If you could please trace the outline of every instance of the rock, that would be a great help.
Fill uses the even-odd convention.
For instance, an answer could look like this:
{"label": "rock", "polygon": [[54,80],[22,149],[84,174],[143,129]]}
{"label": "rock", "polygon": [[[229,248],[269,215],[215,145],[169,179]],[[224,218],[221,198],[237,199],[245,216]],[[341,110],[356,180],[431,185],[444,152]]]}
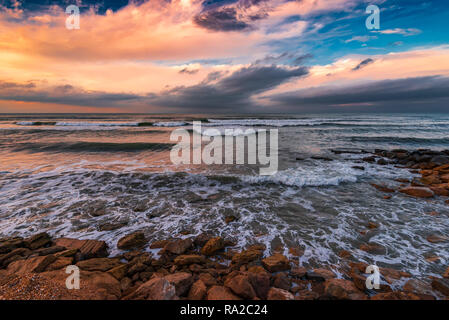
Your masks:
{"label": "rock", "polygon": [[147,241],[143,232],[138,231],[133,233],[132,233],[125,236],[120,239],[117,243],[117,248],[124,250],[139,248],[143,247],[147,242]]}
{"label": "rock", "polygon": [[419,180],[422,184],[427,185],[440,184],[441,182],[441,181],[438,176],[439,175],[433,174],[431,175],[425,176],[423,177]]}
{"label": "rock", "polygon": [[69,250],[65,250],[55,253],[55,257],[73,257],[80,251],[77,249],[67,249]]}
{"label": "rock", "polygon": [[97,228],[98,231],[112,231],[124,227],[129,223],[125,222],[121,222],[113,223],[108,222],[106,223],[100,224]]}
{"label": "rock", "polygon": [[24,240],[24,245],[28,248],[32,250],[34,250],[45,246],[51,243],[51,239],[49,235],[48,234],[44,232],[45,233],[40,233],[32,236]]}
{"label": "rock", "polygon": [[50,271],[59,270],[65,268],[73,263],[73,257],[57,257],[55,261],[50,264],[46,267],[45,271]]}
{"label": "rock", "polygon": [[365,167],[361,166],[352,166],[353,169],[355,169],[363,171],[365,170]]}
{"label": "rock", "polygon": [[412,293],[409,293],[397,291],[396,292],[380,293],[376,294],[375,296],[371,297],[371,300],[420,300],[420,298],[416,295]]}
{"label": "rock", "polygon": [[344,300],[359,300],[366,299],[366,296],[360,291],[357,288],[352,281],[341,279],[327,279],[324,284],[324,291],[325,295],[333,299]]}
{"label": "rock", "polygon": [[197,280],[191,287],[189,292],[188,295],[188,300],[202,300],[206,294],[207,290],[207,288],[203,281],[201,280]]}
{"label": "rock", "polygon": [[22,260],[15,261],[9,264],[7,270],[8,274],[15,274],[15,275],[27,273],[37,273],[42,272],[52,263],[56,260],[56,257],[52,255],[46,256],[39,256]]}
{"label": "rock", "polygon": [[84,260],[77,263],[76,264],[80,269],[88,271],[100,271],[104,272],[109,270],[122,264],[119,260],[120,259],[102,258],[91,258],[93,259]]}
{"label": "rock", "polygon": [[285,271],[290,269],[290,265],[288,259],[283,255],[279,253],[275,253],[275,254],[262,260],[262,265],[263,263],[264,268],[271,272]]}
{"label": "rock", "polygon": [[434,163],[439,166],[447,164],[449,164],[449,157],[440,155],[435,155],[431,160],[432,163]]}
{"label": "rock", "polygon": [[405,292],[409,292],[414,293],[420,295],[432,295],[432,289],[431,285],[425,282],[418,280],[414,279],[410,279],[404,284],[403,289]]}
{"label": "rock", "polygon": [[374,254],[385,254],[386,252],[386,250],[382,245],[372,242],[364,244],[363,243],[360,247],[360,250],[368,252]]}
{"label": "rock", "polygon": [[434,235],[430,235],[426,238],[428,242],[435,243],[447,242],[449,239],[449,238],[445,236]]}
{"label": "rock", "polygon": [[203,281],[203,283],[207,286],[212,286],[217,284],[217,282],[214,276],[213,276],[209,273],[201,273],[199,276],[199,280]]}
{"label": "rock", "polygon": [[376,157],[372,156],[370,156],[362,158],[362,161],[366,162],[373,163],[376,161]]}
{"label": "rock", "polygon": [[15,249],[22,247],[24,244],[24,242],[22,238],[18,237],[14,238],[9,238],[0,240],[0,254],[8,253]]}
{"label": "rock", "polygon": [[405,187],[407,188],[400,189],[399,192],[406,194],[410,196],[421,198],[431,198],[434,196],[434,192],[428,188],[422,187]]}
{"label": "rock", "polygon": [[212,237],[212,236],[208,234],[203,233],[194,238],[194,244],[197,246],[203,247]]}
{"label": "rock", "polygon": [[149,247],[151,248],[149,249],[153,249],[164,248],[170,241],[168,240],[157,240],[159,241],[155,241],[151,243]]}
{"label": "rock", "polygon": [[238,296],[234,295],[230,289],[226,287],[222,286],[219,286],[215,285],[210,288],[207,293],[207,300],[241,300]]}
{"label": "rock", "polygon": [[177,257],[174,260],[175,265],[181,266],[185,265],[198,264],[202,264],[206,262],[206,259],[203,257],[205,256],[197,255],[181,255]]}
{"label": "rock", "polygon": [[248,274],[248,278],[257,296],[261,299],[266,299],[270,288],[270,278],[269,274],[264,271],[265,272],[260,272],[256,273],[250,272]]}
{"label": "rock", "polygon": [[378,166],[379,165],[387,165],[388,163],[385,159],[381,158],[377,161]]}
{"label": "rock", "polygon": [[38,255],[43,256],[51,254],[55,254],[61,252],[65,250],[65,248],[61,246],[50,246],[52,247],[41,248],[37,250],[34,251],[33,254],[37,254]]}
{"label": "rock", "polygon": [[338,255],[340,255],[338,256],[345,259],[349,258],[352,258],[352,255],[349,251],[345,250],[341,250]]}
{"label": "rock", "polygon": [[251,284],[247,275],[238,275],[233,277],[226,279],[224,285],[232,290],[237,295],[246,299],[253,299],[256,295],[256,294]]}
{"label": "rock", "polygon": [[294,267],[290,272],[291,276],[297,278],[301,278],[305,276],[306,276],[307,270],[306,268],[302,267]]}
{"label": "rock", "polygon": [[433,289],[438,291],[442,293],[444,295],[448,297],[449,297],[449,280],[447,279],[442,279],[434,278],[431,284]]}
{"label": "rock", "polygon": [[176,273],[168,275],[164,277],[170,284],[174,285],[177,297],[178,296],[182,296],[186,293],[187,293],[189,289],[193,282],[193,278],[191,274],[190,273],[182,272],[178,272],[180,273]]}
{"label": "rock", "polygon": [[109,274],[115,278],[120,281],[126,276],[128,269],[128,265],[124,264],[122,264],[115,267],[114,267],[108,271],[107,270],[108,274]]}
{"label": "rock", "polygon": [[390,193],[394,193],[395,191],[395,190],[385,186],[379,185],[372,183],[374,184],[370,184],[378,190],[383,192]]}
{"label": "rock", "polygon": [[379,227],[379,225],[373,222],[369,222],[367,225],[368,228],[371,229],[375,229]]}
{"label": "rock", "polygon": [[449,190],[445,188],[441,187],[437,187],[431,186],[429,188],[433,191],[435,195],[442,196],[449,196]]}
{"label": "rock", "polygon": [[225,219],[225,223],[228,224],[237,220],[237,217],[236,217],[232,215],[230,216],[226,216]]}
{"label": "rock", "polygon": [[0,267],[6,267],[12,262],[17,260],[21,260],[28,257],[32,254],[32,251],[26,248],[16,248],[8,253],[1,255],[0,256]]}
{"label": "rock", "polygon": [[155,277],[140,285],[133,293],[123,298],[126,300],[132,300],[136,299],[143,300],[176,300],[176,290],[174,285],[164,278],[160,277]]}
{"label": "rock", "polygon": [[273,277],[273,285],[274,287],[286,290],[290,290],[292,285],[292,281],[291,280],[285,272],[280,272]]}
{"label": "rock", "polygon": [[443,277],[449,279],[449,266],[444,273],[443,276]]}
{"label": "rock", "polygon": [[273,288],[273,287],[269,289],[267,297],[267,300],[294,300],[294,298],[293,294],[285,290],[277,288]]}
{"label": "rock", "polygon": [[297,293],[297,297],[296,295],[295,300],[315,300],[319,298],[321,296],[317,293],[312,291],[310,291],[307,289],[302,289],[304,290],[299,290]]}
{"label": "rock", "polygon": [[[313,270],[313,274],[315,278],[318,277],[319,277],[323,279],[323,281],[327,279],[331,279],[336,277],[336,275],[333,271],[325,269],[319,268]],[[307,278],[312,280],[311,273],[307,273]]]}
{"label": "rock", "polygon": [[220,237],[216,237],[207,241],[207,243],[205,244],[201,250],[201,252],[203,255],[210,256],[214,254],[219,250],[223,249],[225,247],[225,243],[223,239]]}
{"label": "rock", "polygon": [[68,249],[78,249],[81,254],[82,259],[98,258],[105,257],[108,255],[107,249],[107,245],[104,241],[92,240],[81,240],[69,238],[59,238],[54,241],[55,245],[64,247]]}
{"label": "rock", "polygon": [[261,250],[250,249],[248,250],[243,250],[242,252],[235,254],[232,258],[231,263],[234,265],[239,266],[243,264],[247,264],[253,261],[258,260],[262,257],[263,253]]}
{"label": "rock", "polygon": [[190,239],[184,239],[180,240],[177,240],[169,242],[164,246],[164,251],[165,251],[178,255],[185,253],[188,249],[192,247],[193,243],[194,242]]}
{"label": "rock", "polygon": [[393,281],[391,280],[398,280],[402,278],[410,278],[411,276],[411,274],[409,273],[393,269],[387,268],[380,268],[379,270],[381,275],[388,281],[386,282],[392,283]]}

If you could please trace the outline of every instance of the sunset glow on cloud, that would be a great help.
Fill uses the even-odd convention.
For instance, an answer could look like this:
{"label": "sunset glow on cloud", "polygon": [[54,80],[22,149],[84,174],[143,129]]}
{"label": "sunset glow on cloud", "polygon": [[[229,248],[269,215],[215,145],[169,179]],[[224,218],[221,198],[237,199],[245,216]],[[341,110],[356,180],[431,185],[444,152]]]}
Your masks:
{"label": "sunset glow on cloud", "polygon": [[[427,10],[429,15],[448,15],[438,9],[438,2],[434,1],[426,7],[418,1],[394,1],[330,0],[311,0],[293,1],[275,0],[203,1],[195,0],[153,1],[131,1],[123,6],[109,0],[101,6],[92,1],[77,1],[81,9],[80,30],[68,30],[65,25],[67,1],[36,1],[32,6],[19,1],[0,1],[0,112],[172,112],[179,111],[226,112],[236,107],[241,111],[311,111],[345,105],[344,101],[332,104],[317,97],[328,92],[330,87],[348,91],[354,86],[374,84],[386,80],[399,82],[416,79],[417,90],[426,85],[423,80],[446,84],[449,76],[449,48],[446,37],[427,21],[412,20],[420,10]],[[365,24],[367,3],[375,3],[382,8],[382,28],[377,31],[366,30]],[[279,99],[284,95],[295,96],[302,95],[311,87],[317,102]],[[442,96],[430,104],[437,108],[446,103],[449,96]],[[362,107],[368,102],[382,106],[389,101],[366,101],[355,99]]]}

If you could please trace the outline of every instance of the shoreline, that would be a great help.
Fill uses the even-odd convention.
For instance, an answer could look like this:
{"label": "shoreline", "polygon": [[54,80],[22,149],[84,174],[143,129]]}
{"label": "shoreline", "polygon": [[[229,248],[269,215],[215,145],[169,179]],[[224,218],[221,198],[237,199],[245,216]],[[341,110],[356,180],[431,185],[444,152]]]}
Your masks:
{"label": "shoreline", "polygon": [[[367,290],[365,285],[367,264],[353,260],[350,251],[341,251],[339,255],[344,262],[332,269],[338,270],[338,275],[328,267],[309,270],[298,264],[302,252],[300,248],[289,248],[290,260],[280,252],[272,252],[270,256],[264,255],[265,246],[256,244],[238,252],[233,249],[234,244],[226,239],[205,234],[185,239],[171,239],[153,242],[138,231],[117,240],[117,248],[126,252],[117,256],[108,257],[108,247],[104,241],[63,238],[52,239],[47,233],[40,233],[25,239],[19,238],[0,239],[0,299],[104,299],[199,300],[203,299],[214,300],[252,299],[285,300],[345,299],[358,300],[397,300],[444,299],[449,297],[449,266],[440,278],[413,279],[409,273],[397,269],[380,268],[381,286],[379,290]],[[420,179],[403,179],[399,188],[395,189],[387,185],[371,185],[384,194],[386,202],[395,192],[424,200],[441,196],[449,206],[449,151],[424,150],[408,151],[402,149],[388,150],[363,151],[370,155],[360,160],[385,166],[389,164],[408,169],[413,173],[422,175]],[[79,266],[81,288],[77,290],[66,290],[65,281],[68,276],[64,270],[69,265]],[[427,239],[430,243],[449,242],[449,237],[443,235],[428,235]],[[367,243],[358,248],[368,252],[382,250],[374,243]],[[143,250],[149,245],[149,249],[159,250],[157,256]],[[368,224],[367,229],[376,229],[378,225]],[[391,289],[397,283],[401,283],[400,289]],[[334,153],[346,153],[335,149]],[[430,215],[439,215],[433,211]]]}

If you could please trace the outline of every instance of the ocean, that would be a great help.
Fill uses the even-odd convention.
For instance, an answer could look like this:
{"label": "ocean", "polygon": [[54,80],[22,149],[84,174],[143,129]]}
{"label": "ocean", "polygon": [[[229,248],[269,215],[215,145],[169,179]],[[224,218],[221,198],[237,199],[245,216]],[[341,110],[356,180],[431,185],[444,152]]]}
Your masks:
{"label": "ocean", "polygon": [[[328,266],[337,272],[341,259],[338,253],[343,250],[350,251],[356,260],[409,272],[416,277],[439,276],[449,264],[449,249],[446,243],[428,243],[427,235],[438,233],[448,234],[449,228],[449,207],[441,197],[426,201],[395,193],[391,199],[384,199],[385,194],[372,187],[371,183],[384,184],[397,189],[401,183],[395,179],[418,177],[407,169],[391,165],[382,166],[361,161],[367,154],[360,151],[387,150],[401,148],[409,150],[423,149],[442,150],[449,149],[449,114],[387,114],[253,115],[234,115],[66,114],[2,114],[0,121],[0,237],[16,235],[26,236],[45,231],[54,236],[106,240],[112,254],[117,254],[116,242],[121,237],[135,230],[143,230],[150,241],[178,237],[186,237],[206,232],[235,240],[237,249],[256,243],[266,244],[266,254],[279,249],[289,256],[289,249],[298,247],[305,252],[299,259],[302,265],[310,267]],[[213,127],[223,132],[225,128],[279,129],[279,168],[276,174],[262,177],[254,165],[174,165],[170,160],[170,151],[175,142],[169,140],[171,132],[179,127],[191,130],[193,120],[202,121],[203,130]],[[365,242],[376,242],[384,248],[383,252],[375,254],[358,249]],[[366,232],[368,222],[373,222],[380,227]],[[431,256],[440,256],[440,263],[426,261]],[[430,216],[426,212],[439,211],[439,216]],[[232,222],[226,221],[231,216],[236,219]]]}

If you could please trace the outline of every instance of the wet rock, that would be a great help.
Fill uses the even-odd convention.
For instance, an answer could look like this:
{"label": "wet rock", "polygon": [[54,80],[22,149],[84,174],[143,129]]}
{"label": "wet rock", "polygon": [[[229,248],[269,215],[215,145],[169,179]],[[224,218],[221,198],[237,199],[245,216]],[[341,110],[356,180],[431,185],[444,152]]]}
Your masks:
{"label": "wet rock", "polygon": [[305,289],[297,291],[297,295],[295,298],[295,300],[316,300],[321,296],[317,293],[312,291],[309,291],[308,289]]}
{"label": "wet rock", "polygon": [[256,273],[252,272],[248,272],[248,278],[257,296],[261,299],[266,299],[270,288],[270,275],[264,271],[265,272],[260,272]]}
{"label": "wet rock", "polygon": [[441,155],[437,155],[431,159],[431,162],[434,163],[439,166],[446,164],[449,164],[449,157]]}
{"label": "wet rock", "polygon": [[410,196],[421,198],[431,198],[434,196],[434,192],[428,188],[422,187],[405,187],[407,188],[400,189],[399,192],[406,194]]}
{"label": "wet rock", "polygon": [[225,241],[220,237],[216,237],[207,241],[207,242],[203,247],[201,250],[201,252],[203,255],[210,256],[214,254],[225,247]]}
{"label": "wet rock", "polygon": [[37,273],[42,272],[52,263],[57,259],[54,255],[48,255],[46,256],[39,256],[22,260],[15,261],[9,264],[7,270],[8,274],[16,274],[14,275],[29,273]]}
{"label": "wet rock", "polygon": [[433,289],[438,291],[442,293],[444,295],[448,297],[449,297],[449,280],[447,279],[442,279],[434,278],[432,281],[431,285]]}
{"label": "wet rock", "polygon": [[449,266],[444,273],[443,276],[443,277],[449,279]]}
{"label": "wet rock", "polygon": [[163,248],[171,241],[169,240],[157,240],[159,241],[155,241],[151,243],[149,247],[151,248],[149,249],[156,249]]}
{"label": "wet rock", "polygon": [[107,207],[106,209],[107,202],[103,200],[98,200],[88,204],[87,210],[88,214],[92,216],[93,217],[103,216],[103,215],[107,214]]}
{"label": "wet rock", "polygon": [[445,242],[449,241],[449,238],[445,236],[434,235],[430,235],[426,238],[428,242],[434,243],[438,243]]}
{"label": "wet rock", "polygon": [[423,295],[432,296],[432,288],[430,284],[419,280],[414,279],[410,279],[404,284],[403,289],[406,292],[410,292],[419,295]]}
{"label": "wet rock", "polygon": [[190,239],[180,239],[182,240],[177,240],[169,242],[164,246],[164,250],[171,253],[178,255],[185,253],[188,249],[192,247],[193,243],[194,242]]}
{"label": "wet rock", "polygon": [[147,242],[147,241],[143,232],[138,231],[133,233],[132,233],[125,236],[120,239],[117,243],[117,248],[124,250],[139,248],[143,247]]}
{"label": "wet rock", "polygon": [[251,284],[247,275],[236,275],[236,276],[229,278],[227,278],[224,284],[224,285],[232,290],[237,295],[246,299],[253,299],[256,295],[256,294]]}
{"label": "wet rock", "polygon": [[361,166],[352,166],[353,169],[355,169],[363,171],[365,170],[365,167]]}
{"label": "wet rock", "polygon": [[293,294],[285,290],[277,288],[273,288],[273,287],[269,289],[267,296],[267,300],[294,300],[294,298]]}
{"label": "wet rock", "polygon": [[385,159],[381,158],[377,161],[378,166],[379,165],[387,165],[388,163]]}
{"label": "wet rock", "polygon": [[107,222],[107,223],[100,224],[97,228],[98,231],[110,231],[114,230],[119,229],[126,226],[127,224],[127,222],[123,222],[111,223]]}
{"label": "wet rock", "polygon": [[439,187],[430,186],[429,188],[433,191],[435,195],[442,196],[449,196],[449,190],[445,188]]}
{"label": "wet rock", "polygon": [[271,272],[286,271],[290,269],[290,265],[288,259],[284,255],[277,253],[275,253],[275,254],[262,260],[262,265],[263,263],[264,268]]}
{"label": "wet rock", "polygon": [[23,238],[17,237],[15,238],[7,238],[0,240],[0,254],[8,253],[13,250],[24,246],[24,243]]}
{"label": "wet rock", "polygon": [[376,161],[376,157],[372,156],[370,156],[362,158],[362,161],[366,162],[373,163]]}
{"label": "wet rock", "polygon": [[372,183],[374,184],[371,184],[373,187],[380,191],[388,193],[394,193],[395,191],[395,190],[388,187],[387,186],[379,185]]}
{"label": "wet rock", "polygon": [[292,281],[291,280],[285,272],[280,272],[273,277],[273,281],[272,284],[274,287],[286,290],[290,290],[292,285]]}
{"label": "wet rock", "polygon": [[108,258],[91,258],[93,259],[84,260],[77,263],[76,264],[80,269],[88,271],[102,271],[104,272],[109,270],[122,264],[119,260],[120,259]]}
{"label": "wet rock", "polygon": [[204,233],[201,234],[194,238],[194,243],[196,246],[203,247],[212,237],[211,235]]}
{"label": "wet rock", "polygon": [[191,287],[189,292],[188,295],[188,300],[202,300],[206,294],[207,290],[207,288],[203,281],[201,280],[197,280]]}
{"label": "wet rock", "polygon": [[386,252],[386,248],[381,245],[377,243],[371,242],[369,243],[363,244],[360,246],[360,250],[374,254],[378,254],[379,255],[387,253]]}
{"label": "wet rock", "polygon": [[189,265],[194,264],[202,264],[206,262],[206,258],[205,260],[204,256],[191,254],[193,255],[181,255],[177,257],[174,259],[174,263],[179,266]]}
{"label": "wet rock", "polygon": [[35,249],[41,248],[51,243],[51,239],[49,235],[48,234],[44,232],[45,233],[40,233],[32,236],[24,240],[24,245],[28,248],[32,250],[37,250]]}
{"label": "wet rock", "polygon": [[199,280],[202,280],[205,285],[208,286],[212,286],[217,284],[217,282],[214,276],[213,276],[209,273],[201,273],[199,276]]}
{"label": "wet rock", "polygon": [[14,261],[21,260],[28,257],[32,254],[32,251],[26,248],[16,248],[10,252],[2,255],[0,255],[0,267],[5,267],[7,266]]}
{"label": "wet rock", "polygon": [[207,293],[207,300],[241,300],[239,297],[232,293],[232,291],[228,288],[223,286],[219,286],[215,285],[210,288]]}
{"label": "wet rock", "polygon": [[126,300],[132,300],[136,299],[143,300],[172,300],[176,299],[176,291],[175,286],[165,279],[161,277],[155,277],[139,286],[134,292],[123,298]]}
{"label": "wet rock", "polygon": [[[319,268],[313,270],[314,277],[320,277],[324,279],[324,280],[329,279],[335,278],[336,276],[336,275],[333,271],[325,269]],[[311,277],[308,272],[307,278],[311,278]]]}
{"label": "wet rock", "polygon": [[366,296],[356,287],[352,281],[341,279],[327,279],[324,284],[324,291],[325,295],[333,299],[344,300],[359,300],[366,299]]}
{"label": "wet rock", "polygon": [[226,216],[225,219],[225,223],[228,224],[230,223],[238,220],[236,216],[230,215],[232,216]]}
{"label": "wet rock", "polygon": [[73,257],[80,251],[77,249],[67,249],[69,250],[64,250],[56,253],[54,254],[56,258],[61,257]]}
{"label": "wet rock", "polygon": [[420,179],[420,182],[425,185],[441,184],[441,181],[438,176],[438,175],[433,174],[431,175],[425,176]]}
{"label": "wet rock", "polygon": [[104,241],[92,240],[81,240],[69,238],[59,238],[54,241],[56,246],[62,246],[68,249],[78,249],[81,254],[82,258],[85,259],[105,257],[108,255],[106,243]]}
{"label": "wet rock", "polygon": [[43,256],[51,254],[55,254],[60,252],[65,251],[65,248],[61,246],[50,246],[52,247],[43,248],[36,250],[32,253],[38,255]]}
{"label": "wet rock", "polygon": [[253,261],[259,260],[262,257],[263,253],[261,250],[251,249],[247,250],[243,250],[242,252],[233,255],[231,262],[234,265],[239,266],[243,264],[247,264]]}
{"label": "wet rock", "polygon": [[186,272],[178,272],[180,273],[176,273],[168,275],[164,277],[167,281],[175,287],[176,295],[178,296],[182,296],[187,293],[189,289],[193,282],[193,278],[191,274]]}
{"label": "wet rock", "polygon": [[294,267],[290,272],[291,276],[297,278],[301,278],[307,275],[307,269],[303,267]]}
{"label": "wet rock", "polygon": [[367,225],[368,228],[371,229],[375,229],[379,227],[379,225],[375,223],[370,221]]}
{"label": "wet rock", "polygon": [[352,258],[352,255],[349,251],[345,250],[341,250],[338,255],[340,255],[338,256],[345,259],[349,258]]}

